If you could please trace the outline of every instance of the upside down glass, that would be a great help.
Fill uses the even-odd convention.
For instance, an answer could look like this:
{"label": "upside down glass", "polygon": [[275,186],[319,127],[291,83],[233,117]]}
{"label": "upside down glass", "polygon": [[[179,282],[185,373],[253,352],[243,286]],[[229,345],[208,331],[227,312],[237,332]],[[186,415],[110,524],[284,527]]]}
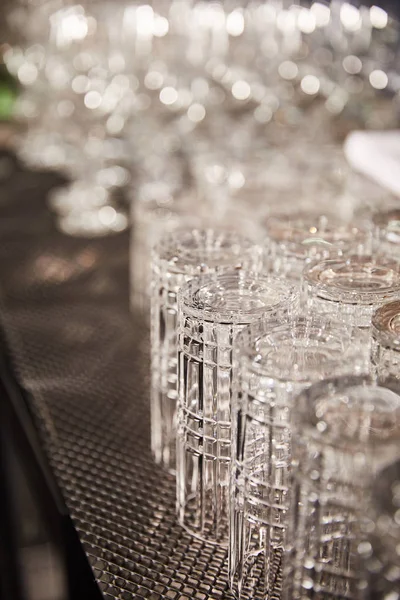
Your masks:
{"label": "upside down glass", "polygon": [[345,376],[316,383],[296,397],[292,416],[292,458],[291,493],[283,572],[283,600],[327,600],[332,598],[365,600],[367,591],[367,577],[361,560],[364,538],[362,523],[366,513],[373,475],[400,454],[400,396],[388,389],[373,385],[372,378],[365,376]]}
{"label": "upside down glass", "polygon": [[187,228],[181,228],[163,236],[152,252],[151,311],[151,436],[152,450],[156,461],[171,471],[175,471],[176,425],[176,410],[178,391],[177,306],[177,295],[180,288],[184,283],[195,276],[221,272],[231,269],[256,271],[260,265],[260,249],[250,241],[233,232],[226,230]]}
{"label": "upside down glass", "polygon": [[347,258],[340,258],[324,260],[307,266],[303,272],[304,289],[307,296],[307,302],[309,310],[320,314],[324,314],[346,323],[354,332],[358,329],[369,330],[373,312],[381,305],[392,300],[400,299],[400,264],[393,260],[364,255],[354,255]]}
{"label": "upside down glass", "polygon": [[290,487],[289,479],[291,454],[290,447],[291,430],[290,419],[294,398],[298,393],[315,382],[330,376],[356,373],[363,370],[358,348],[352,344],[351,336],[345,325],[316,317],[296,317],[288,322],[264,321],[245,329],[238,337],[237,364],[238,374],[233,403],[231,514],[229,561],[230,585],[237,597],[268,598],[275,590],[275,582],[283,550],[284,535],[286,526]]}
{"label": "upside down glass", "polygon": [[284,276],[292,280],[300,280],[304,267],[312,261],[343,256],[351,251],[356,252],[358,247],[363,247],[367,241],[367,234],[361,228],[330,216],[313,212],[303,212],[299,213],[278,214],[268,217],[265,224],[267,236],[265,244],[266,262],[270,271],[278,275]]}
{"label": "upside down glass", "polygon": [[235,376],[233,357],[237,335],[245,326],[258,320],[262,317],[278,317],[284,322],[297,304],[296,292],[287,283],[274,278],[241,271],[223,274],[214,279],[194,279],[181,290],[179,297],[179,396],[177,450],[177,507],[179,522],[192,534],[206,541],[226,545],[228,541],[229,513],[230,509],[229,492],[231,457],[231,409],[232,387]]}

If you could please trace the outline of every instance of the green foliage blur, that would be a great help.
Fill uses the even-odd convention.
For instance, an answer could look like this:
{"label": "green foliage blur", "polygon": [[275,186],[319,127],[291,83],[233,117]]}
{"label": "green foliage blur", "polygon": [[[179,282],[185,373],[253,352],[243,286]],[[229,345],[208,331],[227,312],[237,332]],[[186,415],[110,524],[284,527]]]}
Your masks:
{"label": "green foliage blur", "polygon": [[14,103],[18,93],[18,85],[16,81],[6,68],[5,65],[0,63],[0,121],[7,121],[11,119],[13,112]]}

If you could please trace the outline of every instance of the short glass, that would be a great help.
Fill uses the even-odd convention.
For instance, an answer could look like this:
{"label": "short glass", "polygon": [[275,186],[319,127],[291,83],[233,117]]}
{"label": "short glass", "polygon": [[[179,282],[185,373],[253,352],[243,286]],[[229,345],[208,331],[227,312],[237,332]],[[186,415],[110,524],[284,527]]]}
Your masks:
{"label": "short glass", "polygon": [[237,597],[268,598],[274,592],[283,550],[290,490],[291,432],[290,418],[295,395],[313,383],[330,376],[362,372],[363,362],[347,328],[343,323],[335,323],[319,317],[296,317],[288,321],[262,321],[243,330],[238,336],[236,387],[233,400],[233,413],[230,545],[229,550],[229,571],[231,588]]}
{"label": "short glass", "polygon": [[374,312],[372,319],[372,333],[371,356],[372,364],[379,381],[385,381],[387,378],[400,380],[400,301],[394,301],[383,305]]}
{"label": "short glass", "polygon": [[400,265],[394,260],[363,255],[353,255],[348,257],[324,260],[305,267],[303,274],[303,284],[309,310],[315,313],[328,315],[332,318],[343,321],[351,328],[370,329],[372,314],[381,305],[392,300],[400,299]]}
{"label": "short glass", "polygon": [[265,224],[267,236],[265,244],[266,265],[271,272],[295,280],[300,280],[302,272],[305,266],[312,261],[342,256],[349,253],[356,253],[360,247],[364,249],[368,239],[367,232],[361,228],[337,219],[332,216],[321,215],[314,212],[303,212],[295,214],[281,214],[268,217]]}
{"label": "short glass", "polygon": [[364,539],[362,524],[366,514],[371,486],[376,473],[400,455],[400,396],[386,388],[375,386],[370,376],[346,376],[315,383],[296,397],[292,414],[292,466],[290,504],[286,537],[283,576],[283,600],[303,600],[337,598],[348,598],[359,600],[366,598],[367,577],[362,564],[360,553]]}
{"label": "short glass", "polygon": [[164,234],[156,245],[152,253],[151,298],[151,439],[152,451],[156,461],[171,471],[175,471],[176,428],[176,410],[178,391],[178,383],[177,314],[178,310],[177,295],[180,288],[185,282],[198,275],[215,274],[231,269],[256,271],[260,266],[260,248],[249,240],[232,231],[226,230],[192,228],[189,226]]}
{"label": "short glass", "polygon": [[231,459],[231,409],[232,391],[235,374],[233,359],[237,335],[245,326],[267,317],[276,317],[285,322],[297,306],[297,292],[285,282],[274,278],[243,271],[221,274],[216,278],[194,279],[181,290],[179,298],[179,400],[177,446],[177,508],[179,521],[190,533],[207,541],[224,545],[228,544],[229,513],[230,509],[229,491]]}

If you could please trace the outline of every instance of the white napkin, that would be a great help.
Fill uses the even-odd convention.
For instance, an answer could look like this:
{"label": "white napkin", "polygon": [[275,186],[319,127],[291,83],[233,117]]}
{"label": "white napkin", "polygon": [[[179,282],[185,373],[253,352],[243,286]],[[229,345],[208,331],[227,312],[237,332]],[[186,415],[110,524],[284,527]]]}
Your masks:
{"label": "white napkin", "polygon": [[393,130],[391,131],[355,131],[349,134],[344,145],[344,152],[348,161],[352,167],[391,191],[391,192],[400,197],[400,130]]}

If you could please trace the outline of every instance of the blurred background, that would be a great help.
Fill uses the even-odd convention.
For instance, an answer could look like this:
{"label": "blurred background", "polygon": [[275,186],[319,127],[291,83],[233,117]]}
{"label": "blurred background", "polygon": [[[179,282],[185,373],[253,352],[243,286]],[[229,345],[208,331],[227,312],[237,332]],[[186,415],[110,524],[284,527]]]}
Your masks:
{"label": "blurred background", "polygon": [[[313,210],[362,228],[374,212],[398,206],[398,131],[400,112],[400,3],[374,1],[214,0],[87,0],[79,3],[68,0],[0,0],[0,265],[2,273],[0,316],[22,384],[34,395],[31,401],[43,425],[45,443],[82,539],[86,540],[92,566],[104,559],[104,538],[114,543],[96,575],[103,587],[122,586],[117,565],[128,566],[122,573],[133,590],[139,587],[132,562],[126,565],[120,556],[118,528],[113,523],[95,534],[98,515],[127,512],[130,530],[123,539],[133,557],[139,548],[150,564],[161,546],[191,557],[181,533],[174,530],[175,491],[159,480],[148,449],[148,360],[137,358],[148,346],[148,331],[141,331],[141,318],[131,330],[126,308],[127,242],[130,237],[130,301],[134,316],[148,315],[150,249],[162,233],[186,221],[221,224],[262,240],[269,216]],[[160,504],[168,528],[153,527],[154,507]],[[213,598],[227,588],[224,580],[211,583]],[[208,557],[206,567],[222,564],[224,557]],[[108,505],[107,484],[119,489]],[[142,534],[143,522],[149,523],[146,543]],[[117,481],[108,482],[118,463]],[[399,235],[398,219],[390,235]],[[148,502],[141,492],[150,489]],[[168,584],[159,596],[166,597]],[[157,581],[158,566],[152,566]]]}
{"label": "blurred background", "polygon": [[[228,0],[224,2],[186,0],[122,1],[90,0],[77,4],[69,0],[17,0],[2,3],[0,118],[12,125],[12,133],[1,134],[28,169],[58,172],[64,177],[45,200],[59,230],[67,235],[86,238],[113,235],[135,225],[131,235],[132,305],[140,308],[145,300],[149,250],[161,231],[174,226],[185,215],[202,220],[208,215],[237,229],[252,228],[275,211],[318,208],[347,220],[396,202],[389,194],[398,188],[373,171],[356,142],[342,149],[347,137],[353,130],[390,131],[398,127],[400,99],[398,4],[394,2],[354,3],[337,0],[299,3],[288,0]],[[372,137],[372,152],[380,139]],[[372,175],[378,185],[366,181]]]}

